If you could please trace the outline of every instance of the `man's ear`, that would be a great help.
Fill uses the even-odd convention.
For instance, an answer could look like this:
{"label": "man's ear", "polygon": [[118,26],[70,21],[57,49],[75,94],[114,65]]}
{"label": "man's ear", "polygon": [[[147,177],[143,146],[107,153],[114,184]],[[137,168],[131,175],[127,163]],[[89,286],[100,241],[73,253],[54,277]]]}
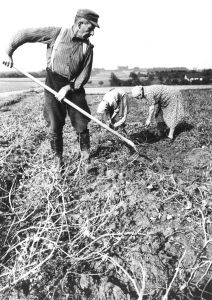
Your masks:
{"label": "man's ear", "polygon": [[80,29],[82,24],[84,23],[81,21],[79,21],[78,24],[78,28]]}

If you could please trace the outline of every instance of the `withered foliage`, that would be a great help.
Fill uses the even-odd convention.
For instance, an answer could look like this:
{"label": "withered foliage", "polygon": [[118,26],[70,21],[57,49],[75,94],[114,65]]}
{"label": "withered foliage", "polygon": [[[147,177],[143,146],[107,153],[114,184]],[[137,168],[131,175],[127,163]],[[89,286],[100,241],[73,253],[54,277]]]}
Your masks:
{"label": "withered foliage", "polygon": [[[19,101],[10,102],[0,108],[0,223],[1,229],[0,240],[1,244],[0,257],[0,287],[1,299],[9,299],[10,295],[36,300],[53,299],[117,299],[212,299],[212,178],[212,117],[212,90],[208,89],[183,91],[186,107],[188,114],[184,122],[178,126],[174,142],[170,144],[166,137],[158,137],[155,124],[148,130],[142,127],[148,110],[138,100],[131,100],[130,104],[131,108],[126,129],[128,138],[136,144],[140,154],[136,154],[129,147],[94,124],[90,122],[91,142],[91,162],[89,166],[80,164],[76,138],[68,120],[64,130],[64,142],[65,170],[62,175],[55,168],[48,141],[47,128],[42,116],[43,95],[38,93],[28,95]],[[93,115],[100,97],[87,96]]]}

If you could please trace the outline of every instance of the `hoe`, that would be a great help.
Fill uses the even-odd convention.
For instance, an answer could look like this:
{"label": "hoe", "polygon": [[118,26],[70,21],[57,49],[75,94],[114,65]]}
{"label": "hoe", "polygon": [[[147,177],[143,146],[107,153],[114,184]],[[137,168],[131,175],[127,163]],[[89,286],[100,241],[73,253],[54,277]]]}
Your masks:
{"label": "hoe", "polygon": [[[70,101],[66,98],[65,98],[62,100],[92,120],[98,124],[102,127],[109,131],[113,134],[115,135],[123,141],[130,146],[138,153],[138,151],[134,143],[130,140],[126,138],[117,132],[110,128],[110,127],[103,123],[99,120],[82,109]],[[13,66],[13,68],[20,72],[30,79],[38,84],[47,90],[54,95],[57,96],[57,92],[52,89],[42,82],[36,78],[32,76],[32,75],[16,66]]]}

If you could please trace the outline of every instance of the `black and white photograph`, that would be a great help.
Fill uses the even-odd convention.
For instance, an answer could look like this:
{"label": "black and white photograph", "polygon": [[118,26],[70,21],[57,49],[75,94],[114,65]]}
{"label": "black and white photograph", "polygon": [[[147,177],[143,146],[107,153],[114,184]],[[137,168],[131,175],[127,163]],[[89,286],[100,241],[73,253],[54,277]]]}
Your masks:
{"label": "black and white photograph", "polygon": [[117,1],[23,0],[2,0],[1,4],[0,35],[0,300],[212,300],[212,16],[212,0],[147,0]]}

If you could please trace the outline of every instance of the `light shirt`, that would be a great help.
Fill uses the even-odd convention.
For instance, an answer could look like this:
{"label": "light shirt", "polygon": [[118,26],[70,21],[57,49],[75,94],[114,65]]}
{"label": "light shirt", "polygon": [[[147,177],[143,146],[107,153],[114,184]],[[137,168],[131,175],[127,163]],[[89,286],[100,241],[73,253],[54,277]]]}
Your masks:
{"label": "light shirt", "polygon": [[122,89],[112,89],[104,95],[103,99],[100,103],[97,109],[97,113],[103,114],[107,110],[108,106],[113,108],[115,110],[119,109],[120,105],[120,103],[123,98],[126,94],[126,92]]}
{"label": "light shirt", "polygon": [[[63,33],[57,46],[54,50],[54,69],[53,71],[62,76],[73,82],[74,89],[78,89],[85,85],[89,79],[91,73],[93,58],[93,45],[88,41],[86,41],[87,45],[85,52],[85,42],[74,36],[72,28],[66,28]],[[47,45],[47,51],[46,55],[47,61],[47,67],[52,70],[52,65],[51,56],[55,41],[57,37],[61,31],[61,27],[44,27],[42,28],[28,28],[20,31],[15,34],[10,43],[7,51],[8,55],[12,56],[13,52],[20,46],[26,43],[30,43],[39,42]],[[31,59],[35,59],[34,57]]]}

